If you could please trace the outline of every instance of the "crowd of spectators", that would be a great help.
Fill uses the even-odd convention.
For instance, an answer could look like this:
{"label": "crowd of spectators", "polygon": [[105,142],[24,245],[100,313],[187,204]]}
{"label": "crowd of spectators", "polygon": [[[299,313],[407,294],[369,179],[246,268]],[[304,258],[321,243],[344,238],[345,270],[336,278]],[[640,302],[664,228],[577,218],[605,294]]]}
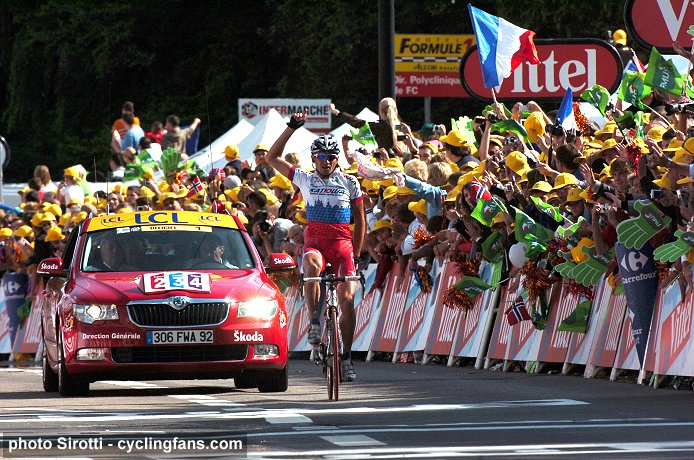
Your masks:
{"label": "crowd of spectators", "polygon": [[[672,222],[650,242],[656,246],[674,240],[675,229],[688,230],[694,213],[694,185],[687,166],[694,161],[694,140],[688,124],[689,111],[667,113],[662,107],[676,98],[654,91],[649,102],[657,113],[647,114],[643,126],[618,125],[610,116],[603,125],[587,120],[576,130],[567,131],[554,121],[555,112],[532,101],[519,101],[508,108],[499,103],[490,105],[484,113],[470,114],[471,124],[450,129],[443,124],[426,123],[415,131],[398,112],[395,100],[386,97],[379,105],[379,121],[370,124],[376,143],[366,147],[347,135],[341,139],[348,165],[341,173],[355,175],[362,185],[368,229],[360,264],[378,263],[377,287],[382,287],[387,272],[430,268],[437,257],[440,261],[462,255],[473,260],[483,258],[482,244],[492,233],[499,233],[505,276],[519,269],[509,258],[509,249],[517,242],[514,230],[516,208],[522,211],[551,232],[578,222],[575,235],[602,255],[616,244],[618,223],[635,216],[634,201],[642,199],[651,200]],[[43,258],[61,255],[66,235],[90,215],[160,209],[234,213],[245,223],[263,259],[282,251],[300,259],[303,249],[303,230],[308,220],[303,199],[290,179],[276,172],[265,160],[268,145],[256,145],[251,160],[243,161],[236,145],[225,148],[226,166],[208,171],[187,171],[184,144],[200,120],[183,130],[176,115],[168,116],[165,124],[154,122],[150,132],[144,133],[130,103],[124,104],[122,117],[113,127],[111,166],[114,180],[141,152],[153,153],[171,146],[182,152],[180,172],[155,180],[158,171],[146,170],[137,182],[111,182],[109,191],[92,193],[85,169],[78,165],[64,169],[60,183],[53,182],[47,166],[39,165],[21,193],[22,203],[19,212],[9,209],[0,210],[1,269],[27,271]],[[475,218],[473,212],[479,200],[494,197],[506,208],[489,223]],[[380,178],[368,177],[356,156],[367,154],[370,162],[395,173]],[[360,129],[366,122],[331,105],[330,109],[337,119]],[[689,274],[682,279],[691,282],[691,253],[674,263],[676,271]],[[556,207],[564,219],[552,219],[532,197]],[[515,120],[527,137],[515,129],[500,129],[504,120]],[[299,154],[289,152],[284,159],[299,167]],[[622,116],[619,105],[611,110],[614,119]],[[606,269],[616,271],[616,263]]]}

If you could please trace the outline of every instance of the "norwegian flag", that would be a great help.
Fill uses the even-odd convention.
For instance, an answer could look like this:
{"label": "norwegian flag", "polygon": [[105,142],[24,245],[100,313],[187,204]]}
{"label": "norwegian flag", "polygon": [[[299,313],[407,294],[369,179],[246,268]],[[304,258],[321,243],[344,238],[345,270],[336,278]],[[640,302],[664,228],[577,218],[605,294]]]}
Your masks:
{"label": "norwegian flag", "polygon": [[470,191],[472,196],[474,197],[475,201],[483,199],[488,201],[492,199],[492,196],[485,186],[476,179],[473,179],[471,182]]}
{"label": "norwegian flag", "polygon": [[191,184],[191,187],[186,196],[186,198],[189,198],[203,191],[204,190],[203,185],[198,176],[195,176]]}
{"label": "norwegian flag", "polygon": [[209,179],[213,179],[218,176],[221,181],[223,181],[226,179],[226,175],[223,169],[221,168],[214,168],[210,171],[209,175]]}
{"label": "norwegian flag", "polygon": [[514,325],[522,321],[531,320],[531,317],[524,304],[522,297],[519,296],[511,306],[505,312],[509,325],[513,326]]}

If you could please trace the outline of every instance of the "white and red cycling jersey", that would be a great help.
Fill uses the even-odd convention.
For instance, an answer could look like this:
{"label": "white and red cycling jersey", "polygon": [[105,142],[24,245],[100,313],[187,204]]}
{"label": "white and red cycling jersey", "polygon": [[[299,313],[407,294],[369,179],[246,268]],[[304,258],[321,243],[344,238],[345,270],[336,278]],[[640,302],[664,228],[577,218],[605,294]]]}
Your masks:
{"label": "white and red cycling jersey", "polygon": [[350,228],[351,204],[363,200],[361,188],[356,178],[336,169],[327,179],[323,179],[315,172],[310,173],[292,166],[289,177],[293,184],[299,187],[306,204],[306,211],[308,223],[305,235],[314,239],[352,240],[352,234]]}

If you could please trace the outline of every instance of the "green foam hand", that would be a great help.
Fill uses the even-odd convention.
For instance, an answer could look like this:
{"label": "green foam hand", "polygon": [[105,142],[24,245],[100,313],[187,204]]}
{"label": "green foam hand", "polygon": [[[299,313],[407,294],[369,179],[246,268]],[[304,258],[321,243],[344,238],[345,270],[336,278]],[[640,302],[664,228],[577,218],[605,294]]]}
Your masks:
{"label": "green foam hand", "polygon": [[181,154],[175,149],[170,147],[163,151],[160,159],[165,176],[172,174],[178,169],[178,165],[181,160]]}
{"label": "green foam hand", "polygon": [[557,265],[554,267],[555,271],[563,277],[573,279],[570,275],[573,269],[577,266],[573,261],[571,252],[567,252],[559,251],[558,254],[564,258],[565,262]]}
{"label": "green foam hand", "polygon": [[634,204],[634,208],[640,216],[621,222],[616,229],[619,241],[624,244],[627,248],[640,250],[646,242],[660,231],[667,227],[671,222],[671,218],[665,215],[649,200],[639,200]]}
{"label": "green foam hand", "polygon": [[654,254],[655,260],[662,262],[674,262],[687,253],[694,247],[694,232],[689,231],[685,232],[678,230],[674,234],[678,239],[676,241],[665,244],[655,249]]}
{"label": "green foam hand", "polygon": [[601,278],[605,273],[608,265],[614,257],[614,250],[610,249],[607,253],[598,256],[594,247],[583,246],[581,249],[583,253],[589,255],[588,259],[578,264],[573,268],[569,277],[577,281],[586,287],[597,286]]}

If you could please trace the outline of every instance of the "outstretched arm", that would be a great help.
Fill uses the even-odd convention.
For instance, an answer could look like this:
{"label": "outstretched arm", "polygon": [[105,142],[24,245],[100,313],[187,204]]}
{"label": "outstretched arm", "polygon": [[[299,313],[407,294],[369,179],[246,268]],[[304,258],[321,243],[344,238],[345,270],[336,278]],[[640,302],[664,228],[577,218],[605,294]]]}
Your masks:
{"label": "outstretched arm", "polygon": [[290,177],[290,173],[292,165],[281,157],[283,151],[288,141],[295,131],[303,125],[305,121],[305,113],[294,113],[291,117],[287,127],[273,144],[266,156],[266,160],[270,166],[286,177]]}

